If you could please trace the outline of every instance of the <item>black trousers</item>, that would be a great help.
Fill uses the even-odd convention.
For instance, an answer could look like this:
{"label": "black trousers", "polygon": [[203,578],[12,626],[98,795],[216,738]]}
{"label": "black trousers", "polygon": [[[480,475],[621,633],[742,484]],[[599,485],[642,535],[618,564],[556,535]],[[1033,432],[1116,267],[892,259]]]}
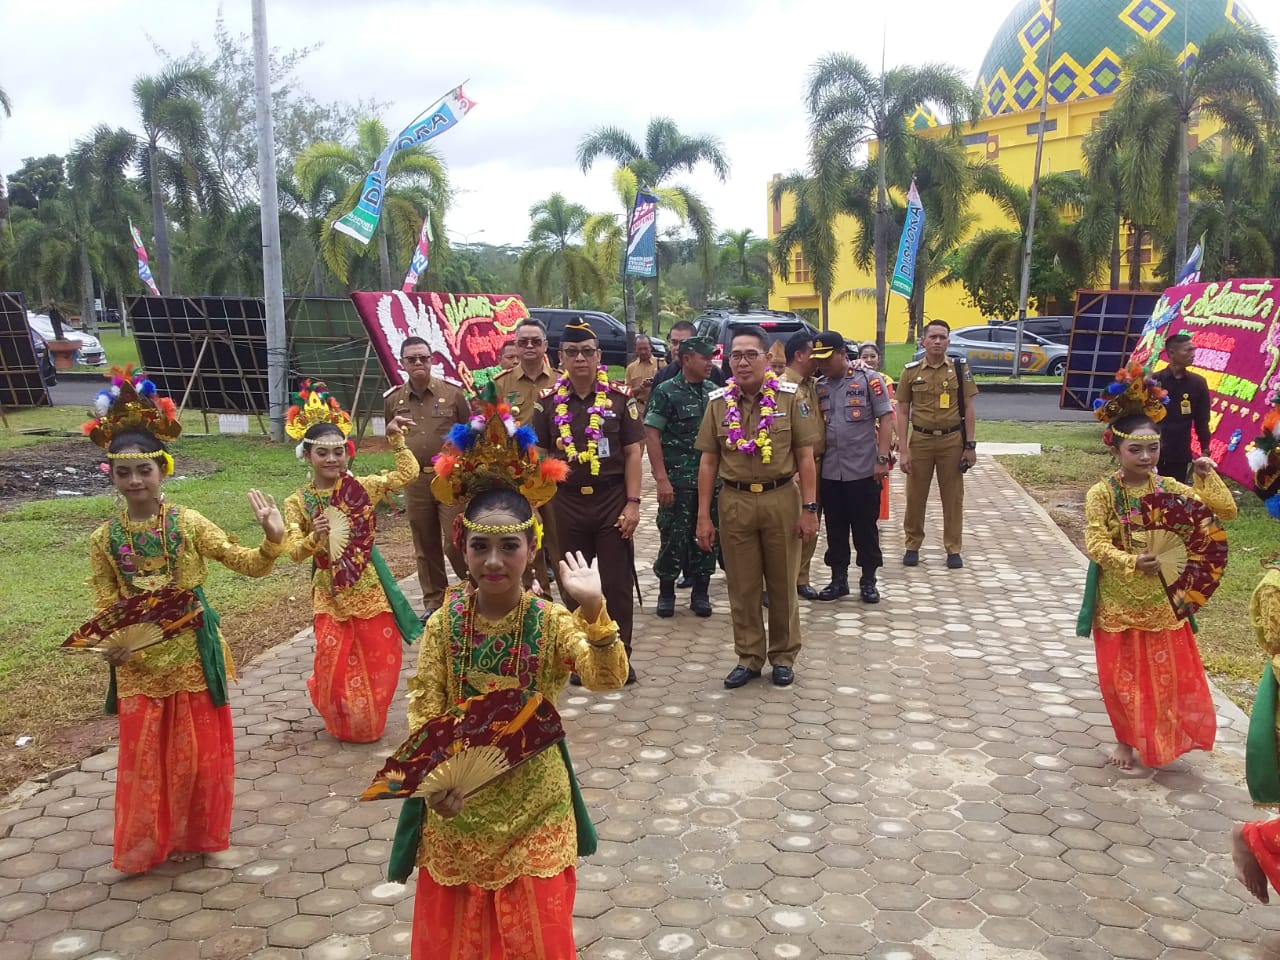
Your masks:
{"label": "black trousers", "polygon": [[[580,551],[588,562],[596,558],[608,613],[617,624],[627,653],[631,653],[633,618],[633,586],[634,568],[632,543],[622,538],[615,524],[626,505],[625,484],[616,482],[587,497],[568,487],[563,488],[549,506],[556,513],[558,548],[557,564],[568,553]],[[561,593],[564,604],[571,611],[577,609],[578,603],[562,589]]]}
{"label": "black trousers", "polygon": [[878,526],[881,486],[879,480],[873,476],[853,481],[821,479],[821,494],[827,538],[826,562],[833,570],[850,567],[850,537],[863,576],[874,576],[878,568],[884,564],[880,546]]}
{"label": "black trousers", "polygon": [[1191,458],[1184,458],[1181,452],[1169,457],[1162,455],[1159,460],[1157,470],[1161,476],[1171,478],[1186,484],[1191,462]]}

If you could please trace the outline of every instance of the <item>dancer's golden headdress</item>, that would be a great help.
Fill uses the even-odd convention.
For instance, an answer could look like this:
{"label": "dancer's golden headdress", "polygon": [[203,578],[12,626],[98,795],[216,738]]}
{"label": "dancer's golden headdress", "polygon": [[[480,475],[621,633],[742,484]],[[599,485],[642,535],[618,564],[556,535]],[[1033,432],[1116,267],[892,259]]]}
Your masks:
{"label": "dancer's golden headdress", "polygon": [[1158,423],[1165,417],[1168,394],[1154,378],[1147,377],[1141,364],[1134,363],[1120,369],[1115,375],[1115,379],[1094,402],[1094,413],[1097,420],[1108,425],[1103,435],[1104,442],[1111,446],[1116,435],[1113,426],[1118,420],[1131,415],[1144,415],[1154,423]]}
{"label": "dancer's golden headdress", "polygon": [[[177,419],[175,405],[169,398],[158,395],[154,382],[135,372],[131,363],[122,368],[114,366],[106,376],[111,382],[111,386],[100,391],[95,397],[94,412],[98,415],[83,424],[82,431],[98,446],[107,451],[115,437],[127,432],[140,432],[163,442],[171,442],[180,436],[182,428]],[[164,461],[166,476],[173,473],[172,458],[157,447],[154,451],[108,454],[108,459],[124,459],[159,458]]]}
{"label": "dancer's golden headdress", "polygon": [[319,380],[303,379],[298,390],[291,398],[293,404],[287,412],[286,433],[295,440],[303,440],[308,429],[318,424],[327,423],[336,426],[345,438],[352,431],[352,421],[350,415],[342,409],[337,399],[331,396],[325,383]]}

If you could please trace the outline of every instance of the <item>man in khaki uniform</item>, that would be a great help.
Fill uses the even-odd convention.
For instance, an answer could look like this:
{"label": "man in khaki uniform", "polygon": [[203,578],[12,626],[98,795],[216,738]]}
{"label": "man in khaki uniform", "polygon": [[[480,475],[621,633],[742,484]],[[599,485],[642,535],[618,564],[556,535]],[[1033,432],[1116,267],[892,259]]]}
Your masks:
{"label": "man in khaki uniform", "polygon": [[976,462],[974,397],[979,393],[967,364],[947,356],[950,337],[949,324],[936,319],[927,325],[923,334],[924,358],[906,365],[897,385],[897,434],[903,444],[900,454],[900,467],[907,476],[907,504],[904,520],[905,548],[903,565],[916,567],[925,534],[924,521],[930,487],[936,470],[943,511],[943,537],[948,569],[962,568],[963,490],[963,471]]}
{"label": "man in khaki uniform", "polygon": [[635,342],[636,359],[627,366],[625,372],[625,382],[631,393],[632,398],[636,400],[642,422],[646,407],[653,385],[653,380],[658,371],[658,365],[653,353],[651,342],[647,336],[637,335]]}
{"label": "man in khaki uniform", "polygon": [[[829,344],[816,351],[812,336],[805,330],[792,335],[785,344],[786,368],[782,375],[782,381],[797,384],[797,396],[808,405],[815,416],[821,418],[822,414],[814,379],[818,360],[832,355],[833,349]],[[818,592],[810,584],[810,568],[818,541],[816,537],[803,542],[796,580],[796,592],[799,597],[808,600],[818,599]],[[815,473],[821,477],[821,461],[826,444],[825,429],[820,421],[818,439],[814,446]]]}
{"label": "man in khaki uniform", "polygon": [[[538,319],[530,317],[520,322],[515,330],[515,342],[519,361],[517,365],[497,375],[493,380],[499,396],[511,405],[513,415],[518,425],[526,425],[533,419],[537,397],[556,383],[557,375],[547,362],[548,339],[545,326]],[[548,508],[538,511],[544,526],[543,547],[537,551],[530,562],[531,572],[526,572],[525,581],[526,589],[536,579],[544,596],[551,598],[548,557],[556,556],[556,530],[554,512]]]}
{"label": "man in khaki uniform", "polygon": [[[794,682],[794,662],[801,645],[798,598],[794,590],[802,541],[814,538],[817,530],[816,475],[812,451],[822,423],[808,403],[799,398],[797,385],[780,381],[769,371],[768,336],[758,327],[737,328],[728,352],[733,377],[728,386],[712,392],[695,445],[699,452],[697,541],[702,550],[710,550],[717,534],[710,512],[717,479],[723,484],[718,499],[720,540],[728,584],[735,646],[739,662],[723,682],[727,688],[739,688],[760,675],[766,656],[772,665],[772,683],[782,687]],[[767,428],[771,452],[768,464],[754,442],[765,416],[773,417]],[[761,579],[772,596],[766,641],[761,600]],[[776,408],[771,415],[761,409],[766,386],[774,388]],[[741,437],[730,424],[736,416],[741,422]]]}
{"label": "man in khaki uniform", "polygon": [[466,577],[466,569],[463,557],[453,541],[452,527],[459,508],[438,503],[430,490],[432,458],[439,453],[445,439],[454,424],[467,421],[470,416],[470,405],[463,390],[433,377],[431,371],[432,352],[428,343],[420,337],[409,337],[402,343],[400,361],[409,378],[408,382],[384,393],[384,417],[387,423],[398,416],[412,420],[416,427],[406,432],[406,444],[423,469],[421,475],[404,488],[406,508],[413,538],[424,607],[423,621],[442,604],[444,591],[448,584],[444,563],[446,554],[458,578]]}

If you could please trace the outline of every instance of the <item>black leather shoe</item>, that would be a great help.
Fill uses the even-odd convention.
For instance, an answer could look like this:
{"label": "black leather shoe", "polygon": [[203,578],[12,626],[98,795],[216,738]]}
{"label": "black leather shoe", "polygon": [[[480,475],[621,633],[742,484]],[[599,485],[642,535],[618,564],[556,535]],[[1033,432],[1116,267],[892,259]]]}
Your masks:
{"label": "black leather shoe", "polygon": [[875,577],[864,577],[860,579],[860,595],[863,602],[868,603],[879,603],[881,598],[877,586]]}
{"label": "black leather shoe", "polygon": [[833,568],[832,580],[818,595],[819,601],[833,601],[848,595],[850,591],[847,576],[847,566]]}
{"label": "black leather shoe", "polygon": [[709,617],[714,613],[709,597],[709,577],[700,577],[694,583],[691,591],[689,607],[696,616],[704,618]]}
{"label": "black leather shoe", "polygon": [[637,683],[637,676],[634,667],[629,667],[628,675],[625,684],[626,685],[631,685]]}
{"label": "black leather shoe", "polygon": [[752,670],[740,665],[734,668],[723,680],[725,688],[734,689],[744,686],[750,681],[760,677],[761,673],[759,670]]}
{"label": "black leather shoe", "polygon": [[782,665],[773,665],[771,673],[771,677],[772,683],[776,686],[790,686],[794,681],[795,677],[793,667]]}
{"label": "black leather shoe", "polygon": [[957,553],[950,553],[947,555],[946,566],[950,569],[958,569],[963,568],[964,564],[961,554]]}
{"label": "black leather shoe", "polygon": [[801,598],[807,600],[814,600],[818,599],[819,595],[818,591],[813,588],[810,584],[805,584],[797,586],[797,595]]}
{"label": "black leather shoe", "polygon": [[683,589],[687,589],[694,585],[694,580],[686,574],[682,574],[675,584],[676,588]]}
{"label": "black leather shoe", "polygon": [[908,550],[904,553],[902,562],[904,566],[913,567],[917,566],[919,563],[919,550]]}
{"label": "black leather shoe", "polygon": [[767,608],[769,607],[769,597],[767,591],[762,591],[762,607]]}
{"label": "black leather shoe", "polygon": [[421,623],[425,624],[436,610],[436,608],[427,608],[423,613],[420,618]]}
{"label": "black leather shoe", "polygon": [[582,681],[579,675],[576,672],[571,674],[569,680],[570,685],[577,687],[582,687]]}
{"label": "black leather shoe", "polygon": [[660,618],[669,618],[674,616],[676,596],[674,583],[668,580],[659,582],[660,592],[656,603],[655,614]]}

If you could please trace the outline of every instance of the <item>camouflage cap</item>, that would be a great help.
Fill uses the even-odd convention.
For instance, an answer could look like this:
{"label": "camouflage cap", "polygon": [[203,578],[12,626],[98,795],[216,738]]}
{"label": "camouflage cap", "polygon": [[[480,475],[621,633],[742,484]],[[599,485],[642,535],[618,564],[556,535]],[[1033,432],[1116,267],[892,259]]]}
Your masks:
{"label": "camouflage cap", "polygon": [[703,356],[713,356],[716,345],[711,338],[703,336],[685,338],[679,345],[679,353],[696,353]]}

